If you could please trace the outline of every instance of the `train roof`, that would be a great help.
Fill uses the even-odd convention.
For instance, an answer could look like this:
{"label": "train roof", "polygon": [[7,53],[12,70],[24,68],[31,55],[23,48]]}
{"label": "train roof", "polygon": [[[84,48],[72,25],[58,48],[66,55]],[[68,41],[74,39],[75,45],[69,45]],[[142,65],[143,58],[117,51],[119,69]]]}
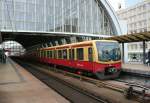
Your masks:
{"label": "train roof", "polygon": [[54,46],[52,47],[40,48],[40,50],[44,50],[57,48],[60,47],[67,47],[75,45],[86,44],[91,44],[97,41],[108,42],[116,42],[118,41],[110,40],[88,40],[90,41],[86,41],[74,43],[62,45]]}

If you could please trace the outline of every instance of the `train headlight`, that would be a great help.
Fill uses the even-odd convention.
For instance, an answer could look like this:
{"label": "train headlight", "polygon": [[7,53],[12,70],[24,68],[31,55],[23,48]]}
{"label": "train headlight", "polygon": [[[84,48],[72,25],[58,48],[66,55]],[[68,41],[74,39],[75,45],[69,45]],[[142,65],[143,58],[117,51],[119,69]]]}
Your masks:
{"label": "train headlight", "polygon": [[112,68],[114,67],[108,69],[110,70],[107,70],[111,73],[113,73],[117,72],[116,68]]}

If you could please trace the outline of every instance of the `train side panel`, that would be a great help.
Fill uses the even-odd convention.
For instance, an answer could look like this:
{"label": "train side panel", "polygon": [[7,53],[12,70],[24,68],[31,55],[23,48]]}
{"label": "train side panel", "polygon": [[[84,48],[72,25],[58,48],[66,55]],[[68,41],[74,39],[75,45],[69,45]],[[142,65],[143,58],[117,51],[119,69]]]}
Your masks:
{"label": "train side panel", "polygon": [[[97,49],[95,43],[95,41],[91,41],[93,42],[84,43],[80,43],[76,45],[76,44],[64,46],[59,46],[50,48],[46,48],[38,50],[37,51],[37,55],[35,55],[35,58],[39,60],[39,61],[43,63],[54,64],[63,66],[70,67],[74,69],[81,70],[82,72],[82,70],[94,73],[95,74],[99,76],[97,77],[104,79],[105,77],[105,74],[107,74],[107,70],[111,70],[115,69],[116,71],[114,73],[113,77],[117,77],[118,73],[119,74],[121,67],[121,61],[119,61],[113,62],[115,61],[107,62],[102,62],[98,60],[98,54]],[[64,56],[63,51],[66,50],[67,56],[68,57],[64,59],[63,54]],[[51,55],[47,52],[52,51],[52,55],[50,58],[49,55]],[[62,51],[60,52],[62,53],[59,58],[59,55],[58,51]],[[82,51],[82,55],[78,55],[81,54],[78,52]],[[107,75],[106,76],[109,78],[111,78],[111,76]],[[83,58],[79,58],[82,56],[83,56]]]}

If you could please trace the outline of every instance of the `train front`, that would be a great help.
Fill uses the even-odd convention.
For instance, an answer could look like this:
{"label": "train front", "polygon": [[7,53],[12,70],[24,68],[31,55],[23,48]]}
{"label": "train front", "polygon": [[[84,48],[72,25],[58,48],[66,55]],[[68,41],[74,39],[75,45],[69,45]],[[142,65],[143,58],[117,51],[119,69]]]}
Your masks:
{"label": "train front", "polygon": [[94,71],[96,75],[99,79],[112,79],[118,77],[120,73],[121,69],[121,53],[119,45],[119,43],[115,41],[97,41],[95,42],[96,46],[96,55],[95,55],[97,58],[96,65],[94,65]]}

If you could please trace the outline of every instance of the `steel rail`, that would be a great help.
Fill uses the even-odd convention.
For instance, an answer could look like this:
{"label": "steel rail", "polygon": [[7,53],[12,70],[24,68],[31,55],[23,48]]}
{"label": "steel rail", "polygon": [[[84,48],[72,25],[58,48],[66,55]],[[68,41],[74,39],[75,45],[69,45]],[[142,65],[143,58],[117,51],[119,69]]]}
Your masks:
{"label": "steel rail", "polygon": [[[24,66],[24,64],[30,66],[29,68],[25,67],[26,69],[39,79],[45,83],[56,91],[58,92],[67,99],[73,103],[79,103],[74,101],[73,102],[74,98],[72,101],[72,97],[71,99],[63,95],[60,91],[56,90],[56,84],[55,87],[50,85],[52,84],[52,83],[47,81],[53,81],[54,79],[55,83],[54,81],[53,84],[56,83],[54,84],[60,83],[68,87],[69,88],[70,88],[78,92],[78,93],[75,94],[80,94],[80,93],[87,96],[89,98],[88,100],[94,101],[91,103],[111,103],[105,100],[103,100],[99,97],[89,93],[75,86],[68,83],[53,76],[48,74],[45,70],[45,72],[34,66],[35,65],[27,64],[23,63]],[[40,75],[42,75],[41,73],[43,73],[43,78],[42,76],[40,79]],[[17,61],[18,63],[22,65],[22,63]],[[52,78],[48,78],[45,76],[48,76]],[[30,69],[33,68],[35,69]],[[84,102],[84,97],[83,100]]]}
{"label": "steel rail", "polygon": [[126,89],[128,88],[123,88],[112,84],[102,80],[95,79],[88,77],[73,73],[61,70],[53,67],[49,67],[41,64],[37,64],[41,67],[41,66],[48,69],[41,69],[37,68],[40,70],[44,72],[51,72],[49,71],[59,73],[72,77],[73,77],[77,79],[89,82],[94,84],[99,87],[109,88],[110,89],[123,93],[125,89]]}

